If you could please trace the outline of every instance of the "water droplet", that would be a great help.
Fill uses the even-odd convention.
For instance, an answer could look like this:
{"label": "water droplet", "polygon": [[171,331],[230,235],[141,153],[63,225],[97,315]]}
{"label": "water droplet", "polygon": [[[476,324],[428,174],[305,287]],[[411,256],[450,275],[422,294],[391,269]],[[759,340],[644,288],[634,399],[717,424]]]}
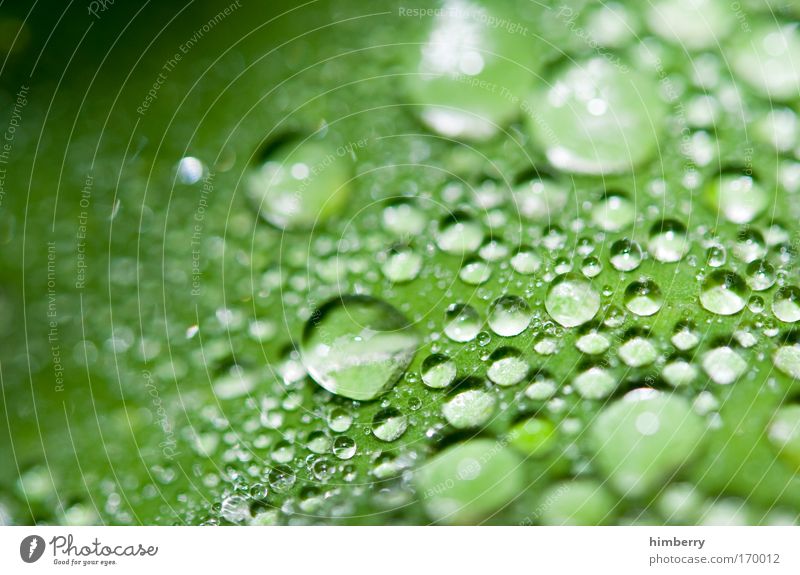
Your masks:
{"label": "water droplet", "polygon": [[489,439],[475,439],[452,445],[431,459],[417,470],[414,480],[426,511],[430,518],[436,522],[459,524],[474,524],[505,505],[518,495],[524,486],[524,474],[518,456],[511,450],[496,441]]}
{"label": "water droplet", "polygon": [[452,304],[445,310],[445,322],[444,331],[447,337],[454,341],[463,343],[473,340],[478,334],[482,324],[480,316],[474,308],[466,304]]}
{"label": "water droplet", "polygon": [[636,315],[646,317],[651,316],[658,312],[663,304],[663,297],[660,288],[652,279],[644,278],[640,280],[633,282],[626,288],[624,296],[626,308]]}
{"label": "water droplet", "polygon": [[296,475],[290,467],[286,465],[280,464],[272,468],[267,475],[267,480],[271,488],[275,491],[281,493],[285,492],[292,488],[296,481]]}
{"label": "water droplet", "polygon": [[657,358],[657,352],[650,340],[643,336],[639,335],[631,337],[621,345],[618,351],[620,358],[627,366],[635,368],[642,367],[651,363]]}
{"label": "water droplet", "polygon": [[612,244],[609,259],[613,267],[619,271],[626,272],[632,271],[638,268],[641,263],[643,255],[641,248],[637,242],[626,239],[620,239]]}
{"label": "water droplet", "polygon": [[746,263],[752,262],[752,261],[765,256],[767,251],[766,245],[763,236],[758,230],[749,227],[738,231],[736,241],[734,247],[734,255],[740,260]]}
{"label": "water droplet", "polygon": [[427,225],[426,215],[415,204],[405,200],[401,200],[387,206],[382,213],[382,221],[386,230],[398,237],[409,239],[421,234]]}
{"label": "water droplet", "polygon": [[458,429],[465,429],[479,427],[488,422],[495,410],[496,402],[494,396],[481,390],[474,389],[460,392],[442,406],[442,414],[449,424]]}
{"label": "water droplet", "polygon": [[777,449],[780,455],[795,468],[800,469],[800,405],[790,405],[782,407],[778,410],[769,426],[768,433],[768,437],[773,446]]}
{"label": "water droplet", "polygon": [[327,421],[329,428],[336,433],[342,433],[347,431],[351,427],[353,420],[352,414],[342,408],[334,408],[328,413]]}
{"label": "water droplet", "polygon": [[671,339],[672,343],[679,349],[683,351],[687,351],[698,345],[700,338],[693,323],[684,321],[678,323],[675,327],[674,333]]}
{"label": "water droplet", "polygon": [[479,285],[484,283],[490,279],[492,272],[490,265],[483,261],[477,259],[473,259],[466,262],[459,272],[459,278],[465,283],[471,285]]}
{"label": "water droplet", "polygon": [[654,153],[665,110],[655,80],[629,68],[623,71],[604,58],[597,57],[584,62],[573,62],[556,72],[555,76],[536,93],[529,104],[528,125],[535,137],[544,147],[548,159],[556,168],[569,172],[600,174],[629,171]]}
{"label": "water droplet", "polygon": [[651,228],[648,249],[655,259],[661,262],[668,263],[678,262],[685,256],[689,249],[689,241],[687,235],[685,226],[676,220],[665,220],[656,224]]}
{"label": "water droplet", "polygon": [[601,484],[591,479],[572,479],[554,484],[543,492],[540,501],[542,524],[556,526],[580,526],[603,525],[611,524],[615,518],[615,509],[618,504],[617,497],[611,494],[608,489]]}
{"label": "water droplet", "polygon": [[533,417],[522,421],[513,426],[509,434],[511,438],[510,444],[516,449],[525,454],[532,457],[538,457],[547,453],[552,449],[556,433],[556,429],[552,423],[544,419]]}
{"label": "water droplet", "polygon": [[374,416],[372,423],[372,433],[379,439],[386,442],[391,442],[400,438],[406,431],[408,424],[407,418],[398,410],[394,408],[388,408],[380,411]]}
{"label": "water droplet", "polygon": [[776,272],[774,267],[766,260],[754,260],[747,266],[746,273],[746,281],[748,286],[755,291],[763,291],[769,289],[776,282]]}
{"label": "water droplet", "polygon": [[344,436],[337,436],[334,440],[332,449],[335,456],[342,460],[347,460],[352,458],[356,454],[357,448],[356,442],[352,438],[342,435]]}
{"label": "water droplet", "polygon": [[736,75],[765,96],[777,100],[790,100],[796,98],[800,90],[800,72],[796,66],[786,64],[800,61],[800,34],[796,23],[781,25],[774,23],[765,23],[753,27],[748,37],[734,44],[730,51],[731,62]]}
{"label": "water droplet", "polygon": [[553,380],[547,377],[537,376],[536,380],[525,389],[525,396],[530,399],[537,401],[541,401],[549,399],[555,395],[557,389],[557,385]]}
{"label": "water droplet", "polygon": [[395,283],[403,283],[411,281],[417,277],[422,267],[422,257],[407,246],[395,246],[385,255],[382,264],[381,269],[386,278]]}
{"label": "water droplet", "polygon": [[563,210],[567,203],[568,193],[565,187],[549,179],[538,179],[516,186],[512,191],[512,198],[519,212],[523,217],[533,221],[550,222]]}
{"label": "water droplet", "polygon": [[729,346],[721,346],[708,351],[703,357],[702,362],[702,366],[708,377],[718,384],[723,385],[728,385],[734,382],[747,370],[748,364],[744,359]]}
{"label": "water droplet", "polygon": [[309,434],[306,443],[307,447],[312,453],[319,454],[326,453],[330,450],[332,443],[331,439],[324,431],[314,431]]}
{"label": "water droplet", "polygon": [[617,385],[617,381],[609,371],[599,366],[595,366],[587,369],[576,376],[573,381],[573,386],[582,397],[589,399],[600,399],[606,397],[612,393]]}
{"label": "water droplet", "polygon": [[629,227],[634,222],[636,215],[635,205],[625,196],[612,194],[607,196],[593,207],[591,214],[592,220],[594,224],[604,231],[615,232],[620,231]]}
{"label": "water droplet", "polygon": [[775,294],[772,305],[772,311],[776,318],[783,322],[790,323],[797,322],[800,318],[800,289],[795,286],[783,286]]}
{"label": "water droplet", "polygon": [[375,398],[394,384],[411,362],[419,344],[419,338],[404,316],[395,308],[384,301],[367,296],[344,296],[327,302],[314,312],[305,327],[301,348],[302,361],[314,381],[332,393],[355,400],[369,400]]}
{"label": "water droplet", "polygon": [[576,342],[576,347],[583,353],[591,355],[598,355],[603,353],[608,350],[610,343],[609,339],[603,334],[597,331],[593,330],[581,336]]}
{"label": "water droplet", "polygon": [[711,207],[723,215],[728,221],[739,224],[743,224],[751,222],[765,210],[770,203],[770,199],[765,189],[750,176],[730,173],[722,173],[708,185],[706,197]]}
{"label": "water droplet", "polygon": [[707,276],[704,281],[699,298],[702,307],[714,314],[727,316],[740,312],[746,304],[747,286],[740,276],[731,271],[723,270],[715,270]]}
{"label": "water droplet", "polygon": [[284,144],[274,151],[267,160],[250,171],[246,181],[246,192],[262,218],[276,227],[289,230],[309,229],[322,223],[342,211],[349,197],[349,184],[352,168],[348,158],[338,155],[335,148],[326,142],[307,140]]}
{"label": "water droplet", "polygon": [[584,324],[594,318],[600,307],[600,295],[592,288],[591,283],[577,275],[564,275],[556,279],[551,285],[545,299],[545,307],[548,313],[556,322],[565,327],[573,327]]}
{"label": "water droplet", "polygon": [[510,262],[513,269],[518,273],[524,275],[530,275],[538,271],[542,263],[541,259],[532,248],[523,246],[519,248],[517,252],[512,257]]}
{"label": "water droplet", "polygon": [[177,176],[181,183],[189,185],[199,182],[203,177],[205,170],[203,163],[198,158],[190,156],[185,156],[178,162],[177,171]]}
{"label": "water droplet", "polygon": [[481,224],[465,212],[458,211],[451,214],[441,220],[437,236],[437,244],[441,250],[449,254],[463,256],[477,251],[482,242],[484,234]]}
{"label": "water droplet", "polygon": [[590,440],[596,452],[595,462],[617,489],[626,497],[638,497],[663,485],[663,481],[676,469],[685,463],[695,452],[705,434],[702,419],[692,411],[691,405],[686,399],[647,388],[633,390],[601,412],[596,418],[590,430]]}
{"label": "water droplet", "polygon": [[501,347],[494,351],[489,358],[490,365],[487,371],[487,377],[494,383],[501,386],[509,386],[518,384],[525,379],[528,373],[529,367],[528,363],[524,359],[520,351],[514,348],[506,347]]}
{"label": "water droplet", "polygon": [[440,354],[432,354],[423,361],[421,378],[424,384],[429,387],[435,389],[439,389],[447,387],[452,384],[457,375],[457,370],[455,362],[447,356]]}
{"label": "water droplet", "polygon": [[697,368],[692,364],[684,360],[677,359],[666,364],[663,369],[662,375],[666,382],[675,387],[680,387],[689,385],[695,380],[698,374]]}
{"label": "water droplet", "polygon": [[783,373],[795,379],[800,379],[800,345],[794,343],[792,344],[780,346],[776,351],[773,358],[774,366]]}
{"label": "water droplet", "polygon": [[707,249],[707,258],[706,260],[708,265],[713,268],[718,268],[724,265],[727,260],[727,251],[723,245],[714,245]]}
{"label": "water droplet", "polygon": [[517,335],[524,331],[529,326],[531,319],[531,314],[529,306],[525,300],[517,296],[510,295],[506,295],[499,298],[492,304],[488,319],[488,323],[493,332],[500,336],[509,337]]}
{"label": "water droplet", "polygon": [[418,104],[421,117],[425,124],[434,131],[447,137],[483,140],[489,138],[518,114],[520,100],[527,90],[532,78],[529,70],[535,69],[536,59],[528,36],[493,23],[498,22],[515,22],[519,19],[504,5],[478,0],[446,0],[434,19],[429,32],[419,51],[415,51],[411,65],[416,72],[407,77],[407,87],[412,100]]}

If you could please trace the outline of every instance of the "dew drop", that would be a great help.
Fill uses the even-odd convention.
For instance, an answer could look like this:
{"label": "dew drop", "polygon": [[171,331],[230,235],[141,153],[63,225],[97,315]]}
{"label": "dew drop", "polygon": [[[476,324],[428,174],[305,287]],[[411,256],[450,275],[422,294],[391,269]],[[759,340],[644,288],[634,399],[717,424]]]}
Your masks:
{"label": "dew drop", "polygon": [[625,304],[626,308],[636,315],[646,317],[651,316],[658,312],[663,304],[663,297],[660,289],[654,281],[647,278],[633,282],[627,286],[624,296]]}
{"label": "dew drop", "polygon": [[445,311],[445,321],[444,332],[447,337],[454,341],[463,343],[473,340],[477,336],[480,331],[482,323],[480,316],[474,308],[466,304],[451,304]]}
{"label": "dew drop", "polygon": [[545,307],[548,313],[556,322],[565,327],[574,327],[585,323],[593,319],[599,310],[600,306],[600,295],[594,290],[589,282],[579,276],[569,274],[559,277],[551,284],[545,299]]}
{"label": "dew drop", "polygon": [[474,389],[460,392],[442,406],[442,414],[449,424],[458,429],[465,429],[479,427],[488,422],[495,410],[496,402],[495,397],[482,390]]}
{"label": "dew drop", "polygon": [[501,386],[510,386],[515,385],[523,381],[526,377],[529,370],[529,366],[522,356],[521,352],[515,348],[503,347],[494,351],[489,358],[490,365],[487,371],[487,377],[494,383]]}
{"label": "dew drop", "polygon": [[747,300],[747,287],[744,281],[736,273],[725,270],[715,270],[707,276],[703,283],[699,299],[703,308],[712,313],[725,316],[738,313],[745,307]]}
{"label": "dew drop", "polygon": [[367,296],[343,296],[328,301],[312,314],[304,329],[301,350],[302,361],[313,380],[331,393],[357,400],[372,400],[394,384],[405,371],[415,354],[419,343],[419,338],[404,316],[396,308],[381,300]]}
{"label": "dew drop", "polygon": [[447,387],[453,383],[457,375],[457,368],[455,362],[447,356],[440,354],[432,354],[423,360],[421,378],[423,382],[427,387],[435,389],[441,389]]}
{"label": "dew drop", "polygon": [[526,301],[518,296],[506,295],[497,299],[491,306],[488,319],[488,323],[493,332],[500,336],[509,337],[517,335],[523,332],[529,325],[531,321],[531,311]]}

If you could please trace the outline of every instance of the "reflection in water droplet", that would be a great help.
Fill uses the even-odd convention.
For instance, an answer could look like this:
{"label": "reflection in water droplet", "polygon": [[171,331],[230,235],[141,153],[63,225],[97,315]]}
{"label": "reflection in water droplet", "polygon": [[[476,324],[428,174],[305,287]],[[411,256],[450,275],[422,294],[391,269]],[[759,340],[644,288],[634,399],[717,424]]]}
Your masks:
{"label": "reflection in water droplet", "polygon": [[404,316],[394,307],[383,301],[367,296],[344,296],[329,301],[321,306],[311,317],[305,327],[301,347],[301,358],[311,377],[324,388],[332,393],[357,400],[372,400],[393,385],[408,367],[419,345],[419,338]]}
{"label": "reflection in water droplet", "polygon": [[463,256],[477,251],[482,242],[484,233],[480,223],[465,212],[455,212],[442,219],[440,223],[437,238],[437,244],[442,251],[450,254]]}
{"label": "reflection in water droplet", "polygon": [[702,306],[710,312],[719,315],[732,315],[741,311],[746,303],[747,287],[744,281],[736,273],[725,270],[715,270],[707,276],[703,284],[699,298]]}
{"label": "reflection in water droplet", "polygon": [[636,213],[634,204],[625,196],[612,194],[603,199],[594,206],[591,213],[593,223],[603,230],[613,232],[620,231],[631,225],[635,219]]}
{"label": "reflection in water droplet", "polygon": [[721,346],[709,351],[703,356],[702,365],[705,372],[715,383],[722,385],[729,385],[738,379],[747,370],[747,362],[729,346]]}
{"label": "reflection in water droplet", "polygon": [[529,129],[544,147],[548,160],[557,168],[568,172],[603,174],[628,171],[648,158],[654,153],[665,110],[655,80],[629,67],[624,71],[604,58],[596,57],[584,62],[573,62],[566,65],[548,82],[542,84],[529,103],[527,117]]}
{"label": "reflection in water droplet", "polygon": [[775,294],[772,306],[772,310],[775,317],[781,321],[788,323],[793,323],[800,320],[800,288],[793,286],[783,286]]}
{"label": "reflection in water droplet", "polygon": [[648,249],[655,259],[661,262],[668,263],[678,262],[685,256],[689,249],[689,241],[687,235],[685,226],[679,222],[672,220],[665,220],[656,224],[651,228]]}
{"label": "reflection in water droplet", "polygon": [[481,319],[477,311],[471,306],[464,304],[452,304],[445,310],[445,322],[444,331],[447,337],[456,342],[467,342],[473,340],[478,334],[482,324]]}
{"label": "reflection in water droplet", "polygon": [[374,417],[372,423],[372,433],[379,439],[386,442],[391,442],[397,440],[405,433],[408,423],[407,418],[398,410],[394,408],[387,408],[378,412]]}
{"label": "reflection in water droplet", "polygon": [[489,315],[488,323],[493,332],[500,336],[509,337],[517,335],[526,329],[530,323],[531,319],[531,313],[527,302],[518,296],[506,295],[499,298],[492,304]]}
{"label": "reflection in water droplet", "polygon": [[599,367],[592,367],[577,375],[573,381],[573,386],[582,397],[589,399],[600,399],[609,396],[617,386],[617,382],[613,375],[606,369]]}
{"label": "reflection in water droplet", "polygon": [[711,207],[723,215],[728,221],[739,224],[743,224],[751,222],[765,210],[770,202],[769,196],[764,188],[748,175],[740,175],[729,173],[723,173],[710,183],[706,192],[706,198]]}
{"label": "reflection in water droplet", "polygon": [[439,389],[444,388],[452,384],[455,379],[457,374],[457,370],[455,362],[447,356],[440,354],[432,354],[423,361],[421,378],[424,384],[429,387],[435,389]]}
{"label": "reflection in water droplet", "polygon": [[308,140],[288,143],[275,150],[265,162],[251,170],[246,179],[246,194],[258,211],[261,217],[276,227],[289,230],[303,230],[318,226],[343,210],[349,196],[349,181],[352,169],[349,159],[336,153],[336,148],[325,142]]}
{"label": "reflection in water droplet", "polygon": [[588,281],[579,276],[571,275],[567,275],[558,277],[551,285],[545,298],[545,306],[548,313],[556,322],[565,327],[573,327],[584,324],[594,318],[600,307],[600,296],[592,287]]}
{"label": "reflection in water droplet", "polygon": [[476,389],[462,392],[456,395],[442,406],[442,414],[449,424],[458,429],[465,429],[479,427],[488,422],[495,410],[496,400],[492,394]]}
{"label": "reflection in water droplet", "polygon": [[522,356],[521,352],[514,348],[507,347],[497,348],[491,355],[489,359],[490,365],[487,371],[487,377],[494,383],[501,386],[509,386],[518,384],[526,378],[529,369],[529,365]]}
{"label": "reflection in water droplet", "polygon": [[660,289],[654,281],[647,278],[630,283],[625,291],[625,306],[634,314],[645,317],[651,316],[659,311],[663,303],[663,297]]}
{"label": "reflection in water droplet", "polygon": [[635,270],[641,263],[643,254],[641,248],[637,242],[626,239],[620,239],[612,244],[609,259],[613,267],[619,271],[627,272]]}

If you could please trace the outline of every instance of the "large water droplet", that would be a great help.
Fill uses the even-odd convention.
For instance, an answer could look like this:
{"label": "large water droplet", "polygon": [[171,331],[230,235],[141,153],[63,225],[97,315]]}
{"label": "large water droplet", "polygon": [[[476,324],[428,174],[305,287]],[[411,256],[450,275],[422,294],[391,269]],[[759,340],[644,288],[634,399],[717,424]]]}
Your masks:
{"label": "large water droplet", "polygon": [[617,382],[613,375],[607,370],[598,366],[594,366],[582,372],[575,377],[573,381],[573,386],[582,397],[589,399],[600,399],[606,397],[612,393],[617,386]]}
{"label": "large water droplet", "polygon": [[708,275],[704,281],[699,298],[701,305],[707,310],[718,315],[732,315],[741,311],[746,304],[747,286],[740,276],[731,271],[723,270],[715,270]]}
{"label": "large water droplet", "polygon": [[488,323],[493,332],[501,336],[509,337],[517,335],[526,329],[530,323],[531,319],[531,314],[529,306],[525,300],[517,296],[510,295],[506,295],[499,298],[492,304],[488,319]]}
{"label": "large water droplet", "polygon": [[593,174],[604,174],[628,171],[650,157],[655,151],[665,107],[659,96],[655,80],[629,68],[625,72],[606,59],[598,57],[585,62],[571,63],[561,70],[533,96],[528,109],[528,125],[536,138],[544,147],[548,159],[555,167],[570,172]]}
{"label": "large water droplet", "polygon": [[329,301],[316,310],[305,326],[301,348],[302,361],[312,378],[324,388],[335,394],[358,400],[372,400],[393,385],[409,365],[419,345],[419,338],[404,316],[394,307],[383,301],[367,296],[344,296]]}
{"label": "large water droplet", "polygon": [[263,163],[251,170],[246,179],[246,194],[264,219],[278,228],[290,230],[310,229],[342,211],[349,197],[349,181],[352,169],[349,158],[337,154],[336,148],[326,142],[309,140],[302,142],[293,142],[282,145],[269,156]]}
{"label": "large water droplet", "polygon": [[769,426],[768,435],[770,441],[784,459],[797,469],[800,469],[800,405],[790,405],[782,407],[778,410]]}
{"label": "large water droplet", "polygon": [[592,220],[601,230],[614,232],[623,230],[629,226],[634,222],[636,215],[635,207],[632,201],[625,196],[617,194],[610,194],[593,206],[591,214]]}
{"label": "large water droplet", "polygon": [[488,139],[519,113],[518,102],[530,84],[532,67],[535,62],[534,51],[527,36],[504,25],[495,25],[494,22],[516,23],[517,19],[507,6],[482,0],[445,0],[444,4],[436,13],[431,30],[411,64],[416,73],[408,76],[407,84],[410,97],[418,104],[422,120],[433,130],[445,136],[478,139]]}
{"label": "large water droplet", "polygon": [[624,293],[625,302],[625,306],[634,314],[645,317],[651,316],[658,312],[663,303],[663,297],[660,288],[652,279],[644,278],[628,285]]}
{"label": "large water droplet", "polygon": [[458,524],[474,524],[506,504],[519,494],[524,484],[524,477],[518,456],[511,450],[496,441],[489,439],[476,439],[448,447],[419,468],[413,478],[426,511],[431,519],[438,522]]}
{"label": "large water droplet", "polygon": [[710,183],[706,192],[706,197],[711,207],[723,215],[728,221],[739,224],[749,223],[762,213],[768,206],[771,200],[766,190],[749,175],[741,175],[729,173],[723,173]]}
{"label": "large water droplet", "polygon": [[682,48],[694,50],[716,47],[735,26],[735,12],[731,5],[720,0],[659,0],[651,5],[646,12],[647,23],[653,32]]}
{"label": "large water droplet", "polygon": [[440,354],[432,354],[423,361],[421,372],[421,377],[424,384],[428,387],[435,389],[439,389],[447,387],[452,384],[457,375],[457,368],[455,362],[447,356]]}
{"label": "large water droplet", "polygon": [[720,346],[709,351],[703,356],[702,365],[705,372],[715,383],[722,385],[728,385],[734,382],[747,370],[748,364],[744,359],[729,346]]}
{"label": "large water droplet", "polygon": [[455,255],[463,256],[477,251],[481,244],[484,236],[481,224],[466,212],[459,211],[448,215],[440,221],[437,237],[437,244],[442,251]]}
{"label": "large water droplet", "polygon": [[632,271],[639,267],[643,256],[641,248],[637,242],[625,238],[616,241],[611,247],[609,259],[613,267],[619,271],[626,272]]}
{"label": "large water droplet", "polygon": [[689,249],[689,241],[687,235],[685,226],[677,221],[668,219],[656,224],[651,228],[648,249],[655,259],[661,262],[668,263],[678,262],[685,256]]}
{"label": "large water droplet", "polygon": [[772,310],[775,317],[781,321],[788,323],[793,323],[800,320],[800,288],[793,286],[783,286],[775,294],[772,305]]}
{"label": "large water droplet", "polygon": [[461,343],[470,341],[474,339],[480,331],[482,323],[480,316],[474,308],[466,304],[451,304],[445,311],[445,322],[444,331],[446,336],[452,340]]}
{"label": "large water droplet", "polygon": [[479,427],[489,421],[493,414],[496,404],[496,400],[494,396],[482,390],[473,389],[459,393],[442,406],[442,414],[449,424],[458,429],[465,429]]}
{"label": "large water droplet", "polygon": [[625,496],[638,497],[662,485],[665,477],[687,461],[699,446],[704,435],[704,426],[700,417],[693,412],[690,404],[686,399],[647,388],[642,388],[630,392],[622,399],[615,402],[598,415],[590,431],[590,439],[595,448],[597,465],[607,476],[613,485]]}
{"label": "large water droplet", "polygon": [[600,296],[592,287],[590,282],[578,276],[572,275],[564,275],[556,279],[550,287],[546,296],[545,305],[547,312],[556,322],[565,327],[573,327],[584,324],[594,318],[600,307]]}
{"label": "large water droplet", "polygon": [[496,350],[492,353],[489,359],[490,365],[487,371],[487,377],[494,383],[501,386],[509,386],[517,384],[525,379],[529,370],[529,365],[522,356],[521,352],[515,348],[503,347]]}
{"label": "large water droplet", "polygon": [[754,26],[749,37],[734,44],[730,50],[732,66],[738,77],[745,81],[765,96],[778,100],[790,100],[796,98],[800,90],[800,68],[796,65],[800,58],[800,34],[797,23],[782,25],[771,23]]}
{"label": "large water droplet", "polygon": [[408,424],[407,418],[398,410],[394,408],[387,408],[378,412],[374,417],[372,423],[372,433],[379,439],[386,442],[391,442],[400,438],[406,431]]}

